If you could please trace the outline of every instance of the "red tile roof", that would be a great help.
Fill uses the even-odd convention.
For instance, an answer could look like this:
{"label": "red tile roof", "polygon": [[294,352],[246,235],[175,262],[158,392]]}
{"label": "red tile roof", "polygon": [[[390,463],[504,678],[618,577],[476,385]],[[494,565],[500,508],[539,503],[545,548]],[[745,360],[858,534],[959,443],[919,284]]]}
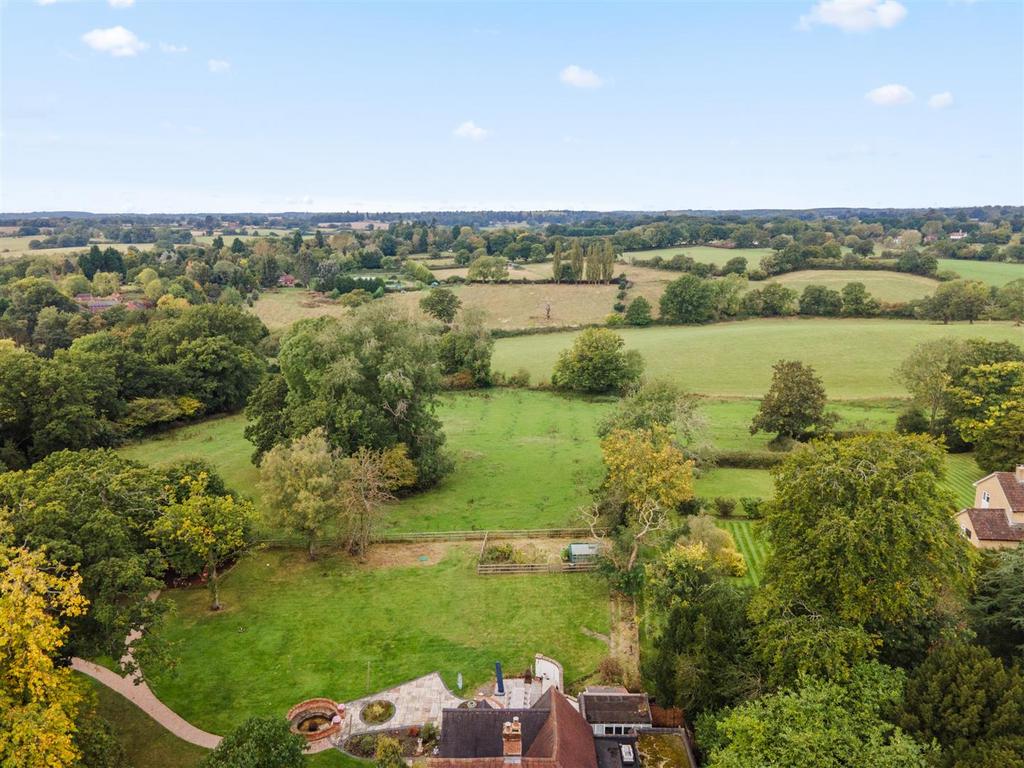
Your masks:
{"label": "red tile roof", "polygon": [[558,768],[597,768],[597,759],[592,731],[584,719],[572,706],[562,694],[551,689],[551,714],[530,748],[526,758],[543,757],[551,757]]}
{"label": "red tile roof", "polygon": [[998,541],[1024,541],[1024,524],[1011,524],[1004,509],[987,509],[969,508],[964,510],[970,519],[971,525],[979,540]]}
{"label": "red tile roof", "polygon": [[1024,485],[1018,481],[1014,472],[995,472],[993,474],[999,483],[1005,495],[1010,506],[1011,511],[1018,512],[1024,512]]}
{"label": "red tile roof", "polygon": [[[562,694],[551,688],[549,692],[550,710],[548,717],[518,764],[522,768],[598,768],[593,734],[587,723]],[[428,761],[429,768],[500,768],[508,764],[503,756],[482,755],[477,757],[435,757]],[[442,740],[445,725],[442,720]],[[494,722],[500,723],[500,718]]]}

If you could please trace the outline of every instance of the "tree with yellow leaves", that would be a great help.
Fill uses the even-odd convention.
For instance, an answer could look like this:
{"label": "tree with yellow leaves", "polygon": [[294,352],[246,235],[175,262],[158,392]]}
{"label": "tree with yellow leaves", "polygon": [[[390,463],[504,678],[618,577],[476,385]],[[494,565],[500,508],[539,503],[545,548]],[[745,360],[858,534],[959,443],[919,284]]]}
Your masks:
{"label": "tree with yellow leaves", "polygon": [[619,490],[625,500],[636,511],[651,500],[666,509],[673,509],[693,497],[693,463],[687,459],[673,441],[671,429],[658,423],[650,429],[631,430],[615,429],[600,441],[603,457],[607,471],[606,486]]}
{"label": "tree with yellow leaves", "polygon": [[74,571],[49,564],[42,552],[0,544],[0,764],[7,768],[61,768],[77,764],[79,751],[74,742],[75,718],[82,697],[68,668],[55,666],[54,658],[65,643],[68,631],[59,619],[83,615],[88,602],[80,594],[81,577]]}
{"label": "tree with yellow leaves", "polygon": [[211,597],[211,610],[220,610],[218,566],[246,546],[248,529],[255,516],[252,503],[246,500],[237,500],[231,495],[218,496],[209,494],[207,490],[208,479],[206,473],[200,473],[197,478],[186,477],[180,482],[188,488],[188,494],[181,501],[168,506],[154,526],[154,533],[167,541],[179,544],[202,562],[206,570],[207,584]]}
{"label": "tree with yellow leaves", "polygon": [[673,431],[663,424],[655,424],[649,429],[614,429],[602,439],[601,445],[606,471],[604,486],[613,505],[624,505],[624,517],[608,521],[605,506],[600,503],[583,512],[583,519],[596,537],[604,538],[598,527],[613,528],[616,545],[608,549],[607,555],[619,571],[628,576],[634,572],[642,543],[658,530],[666,529],[669,522],[668,514],[693,497],[693,461],[688,461],[672,439]]}

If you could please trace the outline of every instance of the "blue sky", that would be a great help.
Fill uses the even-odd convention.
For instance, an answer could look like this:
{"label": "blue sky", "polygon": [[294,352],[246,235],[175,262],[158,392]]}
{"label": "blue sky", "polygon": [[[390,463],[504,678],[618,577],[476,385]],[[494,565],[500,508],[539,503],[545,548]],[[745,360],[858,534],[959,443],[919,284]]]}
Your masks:
{"label": "blue sky", "polygon": [[814,2],[610,4],[165,2],[147,0],[0,2],[0,211],[86,209],[103,212],[562,208],[637,209],[1024,204],[1024,2],[837,0]]}

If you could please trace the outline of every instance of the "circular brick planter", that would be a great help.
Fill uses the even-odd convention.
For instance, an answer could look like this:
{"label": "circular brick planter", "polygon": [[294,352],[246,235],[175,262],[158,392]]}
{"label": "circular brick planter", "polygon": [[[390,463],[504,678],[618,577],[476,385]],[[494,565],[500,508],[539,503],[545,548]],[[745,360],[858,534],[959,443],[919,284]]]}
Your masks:
{"label": "circular brick planter", "polygon": [[324,698],[305,700],[291,708],[286,715],[291,731],[306,738],[308,742],[318,741],[341,732],[341,723],[331,722],[338,713],[337,704],[332,700]]}

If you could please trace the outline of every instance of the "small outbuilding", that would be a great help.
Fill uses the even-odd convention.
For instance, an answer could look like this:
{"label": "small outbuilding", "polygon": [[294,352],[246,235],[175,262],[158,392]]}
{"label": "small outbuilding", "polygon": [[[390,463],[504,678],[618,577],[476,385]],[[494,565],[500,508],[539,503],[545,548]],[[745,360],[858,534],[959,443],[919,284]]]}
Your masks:
{"label": "small outbuilding", "polygon": [[599,549],[598,544],[574,542],[569,545],[569,562],[573,564],[580,564],[593,562],[597,557],[599,553]]}

